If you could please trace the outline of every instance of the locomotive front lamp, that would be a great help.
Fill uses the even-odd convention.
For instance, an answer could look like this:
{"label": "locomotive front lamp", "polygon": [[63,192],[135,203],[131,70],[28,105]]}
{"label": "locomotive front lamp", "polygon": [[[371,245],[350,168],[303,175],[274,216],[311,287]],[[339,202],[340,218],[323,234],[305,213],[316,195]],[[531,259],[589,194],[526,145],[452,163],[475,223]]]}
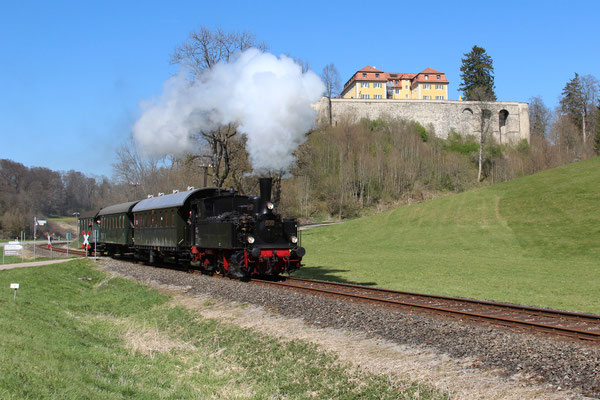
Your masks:
{"label": "locomotive front lamp", "polygon": [[270,202],[268,202],[267,201],[266,206],[268,210],[273,210],[274,208],[274,204]]}
{"label": "locomotive front lamp", "polygon": [[247,241],[249,244],[253,244],[255,242],[255,238],[253,236],[249,236],[247,237]]}
{"label": "locomotive front lamp", "polygon": [[295,236],[291,236],[290,238],[290,242],[294,244],[296,244],[298,242],[298,238]]}

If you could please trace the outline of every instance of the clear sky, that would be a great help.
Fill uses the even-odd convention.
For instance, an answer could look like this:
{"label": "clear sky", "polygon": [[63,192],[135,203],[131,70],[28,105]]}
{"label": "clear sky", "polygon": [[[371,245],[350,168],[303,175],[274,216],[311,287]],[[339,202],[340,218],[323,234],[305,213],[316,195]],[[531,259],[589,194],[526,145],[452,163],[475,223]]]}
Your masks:
{"label": "clear sky", "polygon": [[600,17],[600,1],[554,1],[378,1],[200,1],[52,1],[0,0],[0,158],[8,158],[29,166],[42,166],[57,170],[78,170],[90,175],[112,175],[115,150],[129,138],[133,124],[140,114],[139,103],[159,95],[163,84],[177,70],[168,62],[174,47],[182,43],[190,32],[202,26],[227,30],[247,30],[266,43],[273,55],[287,54],[307,61],[315,72],[320,73],[326,64],[334,63],[340,73],[342,84],[356,71],[369,64],[385,71],[416,73],[428,67],[444,72],[450,82],[449,99],[458,100],[461,59],[475,45],[483,47],[494,60],[496,92],[499,101],[524,101],[539,95],[549,108],[555,107],[565,83],[577,73],[600,78],[600,55],[597,30]]}

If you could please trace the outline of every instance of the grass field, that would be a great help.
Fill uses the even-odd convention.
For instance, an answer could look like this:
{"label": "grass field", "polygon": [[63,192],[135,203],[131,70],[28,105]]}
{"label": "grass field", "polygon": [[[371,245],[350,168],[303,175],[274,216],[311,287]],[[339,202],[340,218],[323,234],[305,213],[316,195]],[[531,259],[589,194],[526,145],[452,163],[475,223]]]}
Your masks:
{"label": "grass field", "polygon": [[385,213],[346,222],[339,225],[318,228],[303,232],[303,246],[307,247],[306,267],[296,275],[381,286],[394,289],[513,302],[530,305],[600,313],[600,157],[491,186],[393,210]]}
{"label": "grass field", "polygon": [[[104,273],[93,269],[90,261],[77,260],[53,266],[0,271],[0,334],[0,399],[116,399],[129,398],[152,399],[217,399],[226,398],[263,399],[267,398],[410,399],[445,398],[422,386],[407,383],[399,393],[385,377],[359,373],[306,341],[283,342],[226,324],[203,318],[200,314],[170,303],[170,298],[140,285],[118,278],[109,279]],[[16,303],[9,287],[10,283],[20,283]]]}
{"label": "grass field", "polygon": [[23,261],[21,256],[4,256],[4,246],[0,247],[0,262],[4,261],[2,262],[5,264],[21,263]]}

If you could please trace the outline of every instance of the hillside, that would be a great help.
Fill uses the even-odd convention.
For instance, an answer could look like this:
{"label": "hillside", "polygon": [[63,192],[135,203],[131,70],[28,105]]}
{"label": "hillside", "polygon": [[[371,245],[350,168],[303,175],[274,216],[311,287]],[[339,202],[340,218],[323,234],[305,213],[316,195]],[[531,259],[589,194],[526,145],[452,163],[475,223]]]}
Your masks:
{"label": "hillside", "polygon": [[302,245],[307,248],[306,267],[298,275],[381,286],[396,289],[506,301],[524,304],[600,313],[600,157],[588,160],[491,186],[397,209],[381,214],[304,232]]}

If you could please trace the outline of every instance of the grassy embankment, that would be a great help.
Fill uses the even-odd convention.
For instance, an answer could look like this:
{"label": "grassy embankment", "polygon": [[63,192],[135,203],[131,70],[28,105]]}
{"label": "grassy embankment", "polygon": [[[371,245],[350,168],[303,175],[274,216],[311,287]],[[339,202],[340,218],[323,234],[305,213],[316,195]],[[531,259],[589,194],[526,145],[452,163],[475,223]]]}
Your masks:
{"label": "grassy embankment", "polygon": [[350,221],[340,225],[317,228],[303,233],[303,245],[307,248],[306,267],[297,275],[325,279],[369,284],[395,289],[512,302],[530,305],[600,313],[600,187],[600,158],[595,158],[504,183],[401,208],[381,214]]}
{"label": "grassy embankment", "polygon": [[[332,356],[303,341],[283,342],[223,323],[205,319],[199,313],[170,304],[170,297],[120,278],[107,279],[105,273],[92,269],[90,261],[77,260],[55,266],[0,271],[0,286],[4,288],[0,299],[0,399],[46,398],[74,399],[167,398],[177,399],[192,398],[383,398],[442,398],[423,386],[408,384],[399,393],[385,377],[362,374],[339,362]],[[15,303],[8,287],[11,282],[21,283]]]}

